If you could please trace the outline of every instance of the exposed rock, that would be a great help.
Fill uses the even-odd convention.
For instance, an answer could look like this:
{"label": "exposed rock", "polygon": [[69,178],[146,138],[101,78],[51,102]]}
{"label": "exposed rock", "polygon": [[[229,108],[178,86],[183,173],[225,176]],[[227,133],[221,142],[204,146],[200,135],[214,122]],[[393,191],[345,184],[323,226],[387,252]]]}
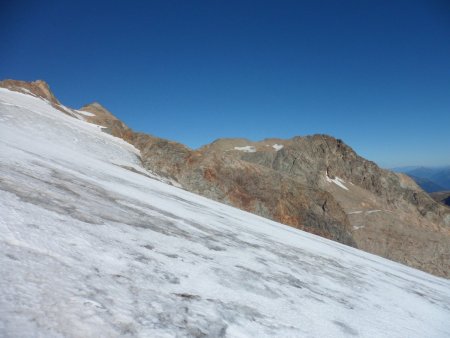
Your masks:
{"label": "exposed rock", "polygon": [[191,150],[179,143],[166,140],[141,133],[135,133],[132,142],[141,152],[141,159],[144,167],[152,171],[161,176],[169,178],[174,180],[180,182],[180,176],[187,161],[191,154]]}
{"label": "exposed rock", "polygon": [[44,99],[56,105],[60,105],[60,103],[51,91],[49,86],[46,82],[42,80],[38,80],[31,82],[15,80],[8,79],[6,80],[0,81],[0,86],[8,89],[20,92],[26,94],[30,94]]}
{"label": "exposed rock", "polygon": [[[186,189],[260,215],[367,251],[441,276],[450,276],[450,211],[434,201],[407,176],[381,169],[376,164],[361,157],[341,141],[325,135],[298,137],[288,140],[265,140],[261,142],[250,142],[246,140],[221,139],[196,151],[191,150],[180,144],[140,134],[133,142],[140,150],[145,167],[160,174],[175,179]],[[275,144],[284,146],[274,148]]]}
{"label": "exposed rock", "polygon": [[[443,276],[450,276],[450,210],[435,202],[406,175],[398,174],[379,168],[375,163],[366,160],[359,156],[349,147],[341,141],[325,135],[315,135],[306,137],[298,137],[285,141],[283,149],[276,152],[261,152],[247,153],[233,152],[234,155],[246,161],[260,164],[287,175],[309,187],[327,191],[334,197],[341,209],[347,213],[352,227],[352,236],[358,248]],[[336,178],[343,186],[333,183]]]}
{"label": "exposed rock", "polygon": [[[140,133],[135,133],[97,102],[80,108],[94,116],[82,116],[85,120],[105,127],[104,131],[128,141],[140,150],[142,162],[145,168],[159,175],[176,181],[188,190],[242,209],[307,231],[423,270],[441,276],[450,277],[450,209],[436,202],[427,194],[408,176],[381,169],[374,163],[359,156],[342,141],[326,135],[295,137],[289,140],[271,139],[255,142],[244,139],[220,139],[197,150],[193,150],[179,143]],[[12,85],[7,83],[8,87],[23,92],[23,88],[48,100],[55,97],[45,92],[46,86],[29,84],[21,87],[17,81]],[[54,98],[55,105],[60,103]]]}
{"label": "exposed rock", "polygon": [[38,80],[31,82],[16,80],[7,79],[7,80],[0,81],[0,88],[5,88],[10,90],[19,92],[37,97],[47,101],[55,108],[66,114],[76,118],[76,114],[70,109],[61,104],[51,91],[49,86],[46,82],[42,80]]}
{"label": "exposed rock", "polygon": [[346,215],[336,202],[332,195],[325,191],[306,186],[290,177],[260,165],[239,159],[224,151],[217,152],[208,147],[197,151],[193,151],[181,144],[138,133],[133,140],[133,144],[140,150],[144,167],[160,175],[174,179],[180,183],[185,189],[202,195],[281,222],[349,245],[356,246],[350,233],[351,228]]}
{"label": "exposed rock", "polygon": [[93,114],[92,116],[85,116],[84,119],[89,122],[105,127],[103,130],[104,131],[114,136],[119,137],[131,143],[133,135],[132,130],[126,126],[123,122],[118,119],[111,113],[105,108],[97,102],[92,103],[84,106],[79,109]]}
{"label": "exposed rock", "polygon": [[[361,157],[341,141],[325,135],[298,137],[288,140],[268,140],[253,142],[243,139],[220,139],[193,152],[181,144],[141,135],[138,142],[133,143],[141,150],[144,166],[160,174],[174,178],[187,189],[205,196],[281,222],[358,248],[442,276],[450,276],[450,211],[434,201],[407,176],[381,169],[376,164]],[[242,151],[246,147],[252,147],[253,151]],[[332,182],[341,182],[344,188]],[[274,148],[274,144],[284,146]]]}

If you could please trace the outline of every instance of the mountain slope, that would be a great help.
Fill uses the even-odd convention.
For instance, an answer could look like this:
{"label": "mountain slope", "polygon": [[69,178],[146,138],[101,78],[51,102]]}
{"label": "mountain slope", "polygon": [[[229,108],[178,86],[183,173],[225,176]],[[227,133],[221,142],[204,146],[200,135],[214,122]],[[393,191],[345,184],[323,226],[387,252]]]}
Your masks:
{"label": "mountain slope", "polygon": [[[124,139],[135,145],[141,152],[142,162],[144,167],[157,173],[162,176],[170,178],[180,183],[185,189],[202,195],[281,222],[340,242],[348,245],[356,246],[350,234],[350,227],[346,215],[339,207],[330,194],[325,191],[306,186],[271,170],[236,158],[227,153],[209,153],[205,151],[194,151],[179,143],[140,133],[132,133],[128,127],[124,125],[114,129],[108,128],[113,135],[120,137],[127,135]],[[87,118],[90,122],[109,126],[112,122],[104,121],[103,116],[110,114],[104,107],[103,112]],[[88,112],[95,113],[98,106],[87,105],[80,109]]]}
{"label": "mountain slope", "polygon": [[447,168],[440,170],[433,175],[432,178],[433,181],[438,182],[436,183],[442,186],[446,189],[450,189],[450,169],[448,166]]}
{"label": "mountain slope", "polygon": [[[329,193],[340,210],[345,213],[352,230],[351,235],[358,248],[441,275],[449,276],[450,270],[449,260],[450,248],[450,239],[449,235],[450,215],[449,211],[434,201],[406,176],[381,169],[373,163],[362,158],[341,141],[325,135],[316,135],[305,137],[297,137],[290,140],[266,140],[262,142],[241,142],[235,144],[233,140],[219,140],[202,150],[208,154],[224,152],[239,159],[269,168],[285,177],[298,182],[305,187]],[[240,151],[244,147],[252,147],[252,152]]]}
{"label": "mountain slope", "polygon": [[62,113],[40,98],[0,88],[0,243],[3,253],[0,257],[0,335],[11,337],[43,336],[47,337],[190,336],[245,337],[285,336],[442,337],[450,335],[450,282],[340,244],[306,233],[204,198],[161,182],[157,176],[141,167],[140,152],[128,143],[102,132],[100,127],[84,122],[85,112],[71,111],[79,120]]}
{"label": "mountain slope", "polygon": [[410,177],[425,191],[429,193],[437,192],[446,190],[445,189],[445,188],[441,186],[429,179],[425,178],[418,177],[411,174],[406,174]]}
{"label": "mountain slope", "polygon": [[[259,142],[253,142],[243,139],[220,139],[198,150],[192,150],[178,143],[143,134],[129,134],[130,129],[124,125],[123,128],[115,131],[115,135],[129,135],[128,141],[140,149],[144,167],[179,182],[185,189],[321,236],[442,276],[450,277],[450,212],[424,192],[407,176],[381,169],[373,163],[362,158],[341,141],[325,135],[316,135],[308,137],[297,137],[290,140],[270,139]],[[89,118],[93,123],[103,122],[94,116]],[[84,110],[94,112],[93,108],[87,105]]]}
{"label": "mountain slope", "polygon": [[414,167],[396,168],[395,171],[402,172],[413,178],[425,191],[430,192],[435,192],[442,191],[450,189],[450,167],[435,167],[431,168],[425,167]]}
{"label": "mountain slope", "polygon": [[362,158],[340,140],[324,135],[297,137],[289,140],[269,139],[259,142],[253,142],[243,139],[220,139],[200,149],[192,150],[181,144],[149,135],[134,132],[98,103],[89,104],[76,111],[53,102],[39,91],[33,93],[36,82],[27,84],[27,90],[20,89],[24,82],[18,81],[0,82],[0,85],[15,91],[24,92],[47,100],[55,108],[70,116],[103,126],[102,130],[134,145],[140,151],[140,161],[146,170],[158,175],[160,180],[164,177],[166,182],[181,186],[187,190],[291,226],[421,269],[439,276],[450,277],[450,210],[434,200],[417,186],[408,176],[381,169],[374,163]]}

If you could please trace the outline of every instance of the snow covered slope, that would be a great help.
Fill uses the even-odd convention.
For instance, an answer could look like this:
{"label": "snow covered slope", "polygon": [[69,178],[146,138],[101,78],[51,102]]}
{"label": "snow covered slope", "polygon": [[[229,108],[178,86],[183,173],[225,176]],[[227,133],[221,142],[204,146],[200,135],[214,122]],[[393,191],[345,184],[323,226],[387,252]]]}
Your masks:
{"label": "snow covered slope", "polygon": [[0,336],[13,337],[181,337],[185,336],[202,337],[334,337],[345,336],[378,337],[450,337],[450,282],[404,266],[206,199],[151,178],[141,166],[138,151],[123,141],[101,132],[101,128],[68,116],[53,108],[45,100],[0,88]]}

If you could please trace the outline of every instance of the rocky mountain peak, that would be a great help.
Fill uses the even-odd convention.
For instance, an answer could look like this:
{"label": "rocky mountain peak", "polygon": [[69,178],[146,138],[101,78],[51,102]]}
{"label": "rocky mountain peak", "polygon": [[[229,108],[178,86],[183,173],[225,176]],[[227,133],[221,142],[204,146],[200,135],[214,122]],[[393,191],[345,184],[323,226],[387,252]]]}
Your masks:
{"label": "rocky mountain peak", "polygon": [[46,82],[42,80],[38,80],[30,82],[18,80],[7,79],[7,80],[0,81],[0,87],[7,88],[7,89],[19,92],[26,94],[30,94],[44,99],[56,105],[60,105],[60,103],[51,91],[50,86]]}
{"label": "rocky mountain peak", "polygon": [[79,110],[87,112],[93,114],[84,118],[89,122],[96,124],[104,127],[104,131],[114,136],[119,137],[131,143],[133,135],[132,130],[121,121],[117,118],[107,109],[98,102],[92,102],[80,108]]}
{"label": "rocky mountain peak", "polygon": [[114,120],[118,120],[111,112],[98,102],[94,101],[94,102],[84,105],[78,110],[89,112],[96,115],[98,119],[99,118],[101,117],[110,119]]}

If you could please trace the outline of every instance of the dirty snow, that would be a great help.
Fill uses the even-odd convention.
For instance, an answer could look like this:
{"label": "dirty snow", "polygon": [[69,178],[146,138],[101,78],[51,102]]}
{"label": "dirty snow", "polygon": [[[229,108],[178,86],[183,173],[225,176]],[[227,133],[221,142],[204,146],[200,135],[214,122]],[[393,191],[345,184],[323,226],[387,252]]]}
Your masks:
{"label": "dirty snow", "polygon": [[206,199],[148,177],[141,167],[139,174],[125,167],[140,167],[139,151],[128,143],[101,132],[100,128],[64,114],[36,97],[0,89],[0,337],[336,337],[450,337],[450,282],[413,269]]}

